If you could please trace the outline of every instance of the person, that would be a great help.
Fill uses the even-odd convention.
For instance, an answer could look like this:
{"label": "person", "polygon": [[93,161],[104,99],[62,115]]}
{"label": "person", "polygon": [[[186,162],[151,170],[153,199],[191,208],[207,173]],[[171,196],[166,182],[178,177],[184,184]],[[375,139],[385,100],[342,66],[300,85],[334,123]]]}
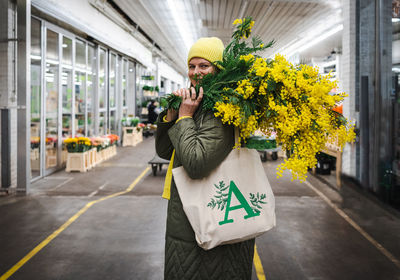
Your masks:
{"label": "person", "polygon": [[157,108],[155,100],[151,100],[148,106],[147,105],[148,111],[148,117],[149,123],[154,124],[156,122],[157,116],[158,116],[156,112],[156,108]]}
{"label": "person", "polygon": [[[173,167],[183,166],[185,170],[192,179],[200,179],[206,176],[221,163],[234,147],[234,127],[222,124],[221,120],[215,117],[212,111],[201,110],[201,103],[204,91],[200,88],[197,98],[194,87],[202,76],[219,71],[213,62],[221,60],[224,48],[222,41],[216,37],[200,38],[190,49],[188,57],[188,74],[191,84],[190,89],[180,89],[172,93],[182,97],[182,102],[178,111],[169,110],[160,114],[157,122],[156,145],[156,152],[162,158],[169,160],[174,152],[172,161]],[[206,251],[197,245],[194,232],[186,216],[175,184],[172,177],[167,214],[164,278],[169,279],[251,279],[254,248],[254,239],[234,244],[218,246]]]}

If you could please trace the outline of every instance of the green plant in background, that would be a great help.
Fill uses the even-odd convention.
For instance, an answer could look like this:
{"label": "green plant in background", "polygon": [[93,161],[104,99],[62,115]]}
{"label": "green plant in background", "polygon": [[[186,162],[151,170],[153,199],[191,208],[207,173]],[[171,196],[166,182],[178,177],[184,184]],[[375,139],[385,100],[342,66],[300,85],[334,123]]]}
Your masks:
{"label": "green plant in background", "polygon": [[276,148],[277,147],[276,140],[274,139],[270,140],[263,136],[252,136],[247,140],[246,147],[252,149],[263,150]]}
{"label": "green plant in background", "polygon": [[142,80],[154,80],[154,76],[150,75],[143,75],[142,78]]}
{"label": "green plant in background", "polygon": [[123,117],[121,120],[121,125],[124,127],[128,126],[127,125],[127,118]]}
{"label": "green plant in background", "polygon": [[145,100],[141,102],[141,107],[143,108],[147,108],[148,101],[146,100]]}
{"label": "green plant in background", "polygon": [[85,152],[91,149],[92,148],[92,144],[89,138],[83,137],[77,137],[73,138],[68,138],[64,140],[64,145],[65,143],[68,152],[71,153],[80,153]]}
{"label": "green plant in background", "polygon": [[157,85],[155,88],[156,93],[157,92],[159,92],[159,87]]}
{"label": "green plant in background", "polygon": [[135,117],[131,119],[131,126],[135,127],[139,124],[140,120],[139,118]]}
{"label": "green plant in background", "polygon": [[144,85],[142,89],[146,91],[154,91],[155,88],[150,86]]}
{"label": "green plant in background", "polygon": [[[139,124],[140,120],[139,118],[135,117],[126,117],[121,119],[121,123],[123,127],[135,127]],[[133,131],[128,131],[128,133],[132,132]]]}

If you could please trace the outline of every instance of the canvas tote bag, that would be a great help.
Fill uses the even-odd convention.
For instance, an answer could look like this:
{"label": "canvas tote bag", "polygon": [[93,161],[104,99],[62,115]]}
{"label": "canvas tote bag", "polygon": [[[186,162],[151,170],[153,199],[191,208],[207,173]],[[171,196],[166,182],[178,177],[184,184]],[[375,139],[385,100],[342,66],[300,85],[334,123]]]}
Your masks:
{"label": "canvas tote bag", "polygon": [[258,151],[251,149],[242,148],[233,149],[224,161],[206,177],[201,179],[191,179],[182,166],[172,170],[176,186],[183,205],[184,211],[195,233],[196,240],[199,246],[206,250],[211,249],[219,245],[230,244],[243,241],[259,236],[272,228],[276,225],[275,208],[275,199],[261,162]]}

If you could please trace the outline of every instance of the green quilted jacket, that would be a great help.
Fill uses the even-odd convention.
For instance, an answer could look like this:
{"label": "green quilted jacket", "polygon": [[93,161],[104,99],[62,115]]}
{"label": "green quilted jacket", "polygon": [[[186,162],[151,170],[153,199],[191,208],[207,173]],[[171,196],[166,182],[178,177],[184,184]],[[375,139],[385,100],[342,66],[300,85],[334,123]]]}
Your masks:
{"label": "green quilted jacket", "polygon": [[[198,246],[195,240],[195,235],[183,210],[182,204],[174,182],[172,180],[171,189],[171,195],[168,205],[165,252],[164,279],[202,279],[206,280],[215,279],[251,279],[252,265],[254,250],[254,239],[239,243],[228,245],[219,246],[210,250],[206,251]],[[162,158],[170,160],[174,148],[176,150],[173,168],[183,166],[190,177],[196,179],[205,177],[224,160],[234,146],[234,132],[233,127],[224,125],[210,111],[206,112],[198,110],[192,118],[181,119],[178,123],[172,122],[162,122],[166,112],[161,113],[157,122],[156,145],[157,154]]]}

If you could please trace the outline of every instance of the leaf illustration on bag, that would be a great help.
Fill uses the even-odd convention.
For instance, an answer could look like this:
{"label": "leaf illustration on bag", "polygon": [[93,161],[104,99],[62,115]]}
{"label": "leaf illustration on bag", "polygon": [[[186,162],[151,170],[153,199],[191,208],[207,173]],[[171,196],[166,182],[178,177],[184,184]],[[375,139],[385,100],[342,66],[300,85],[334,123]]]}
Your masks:
{"label": "leaf illustration on bag", "polygon": [[219,185],[214,184],[215,188],[217,189],[216,194],[207,205],[207,207],[209,207],[213,209],[217,206],[219,210],[223,211],[223,208],[224,210],[228,198],[228,194],[229,190],[228,188],[222,180],[221,182],[220,180]]}
{"label": "leaf illustration on bag", "polygon": [[[223,225],[229,223],[234,223],[233,219],[228,219],[229,212],[243,208],[247,214],[243,217],[246,219],[260,215],[260,210],[263,207],[259,204],[264,204],[268,203],[264,201],[266,198],[266,194],[262,194],[260,195],[257,191],[257,194],[250,193],[250,205],[234,182],[231,180],[229,186],[222,181],[220,181],[218,185],[214,184],[216,190],[216,194],[206,206],[213,209],[217,206],[218,209],[222,211],[225,209],[225,214],[224,220],[219,222],[219,225]],[[231,200],[233,194],[239,202],[239,205],[231,206]]]}
{"label": "leaf illustration on bag", "polygon": [[252,205],[252,209],[256,212],[258,213],[261,211],[258,209],[262,209],[262,206],[259,204],[264,204],[268,203],[262,200],[266,199],[266,194],[262,194],[260,195],[257,191],[257,195],[250,193],[250,201],[253,206]]}

